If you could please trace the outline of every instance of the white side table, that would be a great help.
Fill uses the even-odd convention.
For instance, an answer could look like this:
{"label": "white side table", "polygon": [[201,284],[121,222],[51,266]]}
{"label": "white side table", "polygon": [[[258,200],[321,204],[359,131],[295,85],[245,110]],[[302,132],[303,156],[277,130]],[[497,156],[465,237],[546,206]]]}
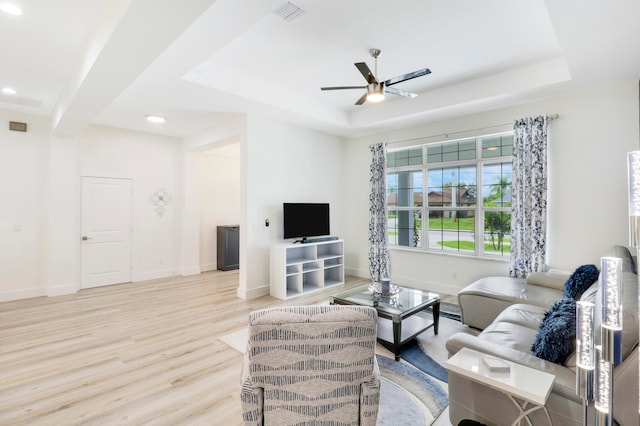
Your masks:
{"label": "white side table", "polygon": [[[521,424],[522,419],[526,419],[528,423],[532,424],[528,416],[533,412],[539,409],[543,409],[551,426],[552,424],[551,417],[545,405],[550,393],[555,379],[554,375],[519,364],[504,360],[500,360],[509,366],[509,372],[505,373],[491,372],[483,362],[483,358],[498,358],[469,349],[463,348],[446,362],[446,370],[503,393],[515,404],[520,413],[511,425]],[[523,403],[518,402],[519,398]]]}

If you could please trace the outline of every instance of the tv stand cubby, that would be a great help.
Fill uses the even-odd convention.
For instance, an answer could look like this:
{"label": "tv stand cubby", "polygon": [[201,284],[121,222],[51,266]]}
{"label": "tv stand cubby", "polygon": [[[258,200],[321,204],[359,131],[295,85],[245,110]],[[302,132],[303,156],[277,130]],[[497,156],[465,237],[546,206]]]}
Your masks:
{"label": "tv stand cubby", "polygon": [[288,299],[329,287],[344,284],[344,240],[333,240],[331,241],[312,242],[303,244],[281,244],[271,247],[270,266],[270,294],[274,297],[281,299]]}

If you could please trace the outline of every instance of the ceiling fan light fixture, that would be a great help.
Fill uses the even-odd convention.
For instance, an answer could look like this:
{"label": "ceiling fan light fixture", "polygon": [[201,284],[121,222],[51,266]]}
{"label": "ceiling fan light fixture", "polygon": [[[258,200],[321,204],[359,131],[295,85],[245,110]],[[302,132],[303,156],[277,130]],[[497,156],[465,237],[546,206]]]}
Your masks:
{"label": "ceiling fan light fixture", "polygon": [[355,103],[356,106],[362,105],[367,101],[374,103],[382,102],[385,98],[385,93],[389,93],[393,95],[408,98],[414,98],[419,95],[392,86],[399,83],[432,73],[429,69],[425,68],[409,73],[397,76],[393,78],[383,81],[379,81],[377,77],[377,59],[381,52],[379,49],[371,49],[369,53],[375,60],[375,72],[374,74],[365,62],[360,62],[354,63],[355,66],[367,82],[367,86],[343,86],[321,87],[321,91],[332,90],[366,89],[366,91]]}
{"label": "ceiling fan light fixture", "polygon": [[384,99],[385,95],[384,94],[384,85],[381,83],[372,83],[367,86],[367,101],[375,103],[380,102]]}

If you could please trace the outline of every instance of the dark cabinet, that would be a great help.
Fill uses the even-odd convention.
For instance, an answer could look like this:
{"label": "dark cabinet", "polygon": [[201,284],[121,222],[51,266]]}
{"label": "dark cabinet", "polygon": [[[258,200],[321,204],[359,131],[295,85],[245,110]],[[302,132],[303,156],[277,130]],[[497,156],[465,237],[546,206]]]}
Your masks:
{"label": "dark cabinet", "polygon": [[217,226],[217,269],[225,271],[230,270],[239,269],[239,226],[234,225],[232,226]]}

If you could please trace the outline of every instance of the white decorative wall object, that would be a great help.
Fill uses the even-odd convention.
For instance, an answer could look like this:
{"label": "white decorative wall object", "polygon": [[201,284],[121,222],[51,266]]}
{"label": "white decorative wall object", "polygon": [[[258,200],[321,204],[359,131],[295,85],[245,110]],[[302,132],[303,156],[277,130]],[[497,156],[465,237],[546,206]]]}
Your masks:
{"label": "white decorative wall object", "polygon": [[162,217],[167,207],[171,202],[171,196],[166,189],[162,188],[158,188],[156,191],[151,194],[150,199],[151,203],[155,206],[155,210],[158,217]]}

